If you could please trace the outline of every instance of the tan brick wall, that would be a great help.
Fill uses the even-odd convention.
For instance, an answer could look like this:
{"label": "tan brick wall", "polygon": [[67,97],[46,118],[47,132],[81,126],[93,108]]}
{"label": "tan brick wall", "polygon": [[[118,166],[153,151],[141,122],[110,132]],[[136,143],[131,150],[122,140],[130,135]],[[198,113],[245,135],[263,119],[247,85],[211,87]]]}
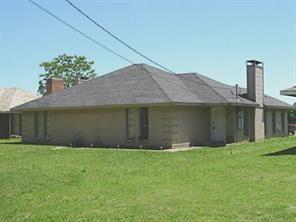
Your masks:
{"label": "tan brick wall", "polygon": [[134,140],[128,140],[126,137],[126,108],[109,108],[81,110],[48,111],[47,124],[47,138],[44,138],[44,112],[39,112],[39,138],[34,138],[34,112],[25,112],[23,115],[23,141],[27,143],[44,143],[60,145],[75,145],[88,147],[92,145],[98,147],[116,147],[118,144],[121,147],[150,147],[161,148],[183,145],[183,146],[194,145],[202,145],[209,144],[209,122],[210,114],[208,108],[167,106],[161,106],[157,107],[149,107],[149,139],[146,141],[139,141],[139,108],[132,108],[134,111]]}
{"label": "tan brick wall", "polygon": [[[288,134],[288,113],[286,110],[272,109],[268,109],[266,110],[265,111],[265,117],[266,123],[265,130],[267,139],[268,138],[282,136],[287,136]],[[274,111],[275,113],[275,118],[276,116],[275,123],[276,123],[275,128],[275,132],[273,131],[272,116]],[[284,125],[282,129],[282,114],[283,112],[284,122],[283,120]]]}
{"label": "tan brick wall", "polygon": [[[47,138],[44,137],[44,112],[39,112],[39,138],[34,138],[34,112],[25,112],[22,117],[23,125],[23,141],[27,143],[44,143],[69,146],[69,144],[89,147],[92,143],[94,147],[116,147],[118,144],[121,147],[139,147],[140,145],[144,148],[149,147],[162,148],[174,146],[188,146],[209,145],[211,142],[211,108],[207,107],[179,106],[161,106],[157,107],[149,107],[149,139],[146,141],[139,141],[139,107],[132,107],[134,119],[133,122],[134,139],[129,141],[126,137],[127,133],[126,122],[126,108],[108,108],[81,110],[48,111],[47,118]],[[250,111],[253,109],[229,107],[225,109],[226,121],[225,130],[228,143],[241,141],[244,139],[242,133],[236,130],[236,109],[249,110],[253,115],[253,119],[255,113]],[[264,115],[261,113],[262,109],[257,109],[257,123],[253,122],[253,126],[257,133],[255,139],[259,139],[264,138]],[[269,113],[267,111],[266,116],[266,132],[268,137],[275,136],[270,133],[271,122]],[[281,129],[281,121],[277,120],[277,129]],[[276,135],[287,135],[287,127],[285,127],[286,132],[282,132]],[[287,112],[285,112],[285,122],[287,125]],[[250,118],[250,129],[252,129],[252,119]],[[277,119],[280,115],[280,111],[277,115]]]}

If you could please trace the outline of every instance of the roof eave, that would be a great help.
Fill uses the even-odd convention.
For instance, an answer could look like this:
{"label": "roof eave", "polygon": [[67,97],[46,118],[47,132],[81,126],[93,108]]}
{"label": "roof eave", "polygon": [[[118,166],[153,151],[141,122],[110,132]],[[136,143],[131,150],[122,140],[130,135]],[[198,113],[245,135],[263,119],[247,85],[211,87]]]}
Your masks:
{"label": "roof eave", "polygon": [[88,106],[76,106],[66,107],[47,107],[23,108],[18,108],[13,110],[15,111],[22,112],[33,111],[37,111],[56,110],[63,110],[82,109],[89,109],[108,108],[117,108],[124,107],[122,108],[133,107],[154,106],[161,106],[174,105],[174,103],[170,103],[171,102],[167,103],[146,103],[140,104],[116,104],[106,105]]}
{"label": "roof eave", "polygon": [[172,105],[181,106],[199,106],[203,107],[222,106],[241,106],[252,107],[256,107],[259,105],[257,104],[253,104],[233,103],[203,103],[183,102],[169,102],[165,103],[152,103],[132,104],[117,104],[107,105],[87,106],[80,106],[74,107],[76,106],[68,107],[44,107],[26,108],[16,107],[12,109],[9,113],[14,112],[20,112],[35,111],[56,110],[61,110],[82,109],[88,109],[107,108],[117,108],[124,107],[122,108],[133,107],[138,107],[147,106],[151,107],[156,106],[168,106]]}
{"label": "roof eave", "polygon": [[6,114],[13,113],[11,111],[0,111],[0,114]]}
{"label": "roof eave", "polygon": [[268,105],[264,105],[264,108],[272,109],[276,109],[291,110],[296,109],[296,107],[292,106],[293,105],[287,106],[276,106]]}

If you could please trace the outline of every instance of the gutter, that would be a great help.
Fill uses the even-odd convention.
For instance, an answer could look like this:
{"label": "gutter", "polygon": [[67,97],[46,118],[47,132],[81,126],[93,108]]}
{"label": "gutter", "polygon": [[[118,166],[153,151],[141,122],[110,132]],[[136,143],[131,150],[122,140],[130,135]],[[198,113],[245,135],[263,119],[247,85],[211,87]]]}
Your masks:
{"label": "gutter", "polygon": [[277,109],[288,110],[292,110],[296,109],[296,107],[291,105],[289,106],[266,106],[265,104],[264,108],[271,109]]}
{"label": "gutter", "polygon": [[254,107],[258,107],[259,105],[255,103],[253,104],[249,104],[229,103],[193,103],[172,102],[168,103],[157,103],[137,104],[121,104],[117,105],[117,104],[113,105],[109,105],[89,106],[80,106],[74,107],[76,106],[68,107],[50,107],[22,108],[14,108],[10,110],[12,111],[7,113],[15,112],[16,113],[30,111],[37,111],[58,110],[88,109],[109,108],[120,108],[139,107],[148,106],[148,107],[169,106],[187,106],[208,107],[227,106]]}

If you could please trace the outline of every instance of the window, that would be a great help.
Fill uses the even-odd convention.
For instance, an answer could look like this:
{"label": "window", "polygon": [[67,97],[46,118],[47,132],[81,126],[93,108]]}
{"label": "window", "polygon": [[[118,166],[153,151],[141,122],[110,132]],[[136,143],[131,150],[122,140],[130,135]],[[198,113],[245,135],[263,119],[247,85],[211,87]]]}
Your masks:
{"label": "window", "polygon": [[238,111],[237,114],[237,129],[242,130],[244,129],[244,112],[242,111]]}
{"label": "window", "polygon": [[283,135],[285,132],[285,126],[286,128],[285,124],[286,126],[285,121],[285,111],[282,111],[281,114],[281,127]]}
{"label": "window", "polygon": [[140,118],[139,117],[140,123],[140,134],[139,139],[142,140],[147,140],[149,137],[149,125],[148,112],[148,108],[140,108],[139,116]]}
{"label": "window", "polygon": [[34,136],[35,138],[39,138],[39,113],[38,112],[34,112]]}
{"label": "window", "polygon": [[129,108],[127,109],[126,110],[126,138],[130,140],[134,139],[135,120],[134,118],[135,114],[134,109]]}
{"label": "window", "polygon": [[272,111],[272,131],[274,135],[276,132],[276,112],[274,111]]}
{"label": "window", "polygon": [[250,112],[246,111],[244,113],[244,136],[245,138],[249,138],[249,113]]}
{"label": "window", "polygon": [[43,121],[44,119],[44,127],[43,131],[44,129],[43,134],[45,135],[43,135],[45,139],[47,139],[48,133],[48,123],[47,125],[48,119],[48,113],[46,112],[42,113],[44,114],[43,118],[44,117]]}
{"label": "window", "polygon": [[20,135],[22,135],[22,114],[20,114],[19,124],[20,126]]}

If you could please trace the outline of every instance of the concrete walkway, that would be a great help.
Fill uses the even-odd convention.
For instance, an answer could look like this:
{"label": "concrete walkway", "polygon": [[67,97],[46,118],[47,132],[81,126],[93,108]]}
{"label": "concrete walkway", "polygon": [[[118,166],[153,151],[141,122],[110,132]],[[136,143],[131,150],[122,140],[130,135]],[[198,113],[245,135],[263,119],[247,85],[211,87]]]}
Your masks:
{"label": "concrete walkway", "polygon": [[178,152],[191,150],[203,148],[201,147],[193,147],[177,148],[173,148],[160,150],[140,149],[135,149],[117,148],[99,148],[81,147],[78,148],[74,147],[56,146],[51,148],[52,150],[69,149],[78,149],[76,150],[82,149],[99,150],[114,150],[127,151],[131,151],[148,152]]}

